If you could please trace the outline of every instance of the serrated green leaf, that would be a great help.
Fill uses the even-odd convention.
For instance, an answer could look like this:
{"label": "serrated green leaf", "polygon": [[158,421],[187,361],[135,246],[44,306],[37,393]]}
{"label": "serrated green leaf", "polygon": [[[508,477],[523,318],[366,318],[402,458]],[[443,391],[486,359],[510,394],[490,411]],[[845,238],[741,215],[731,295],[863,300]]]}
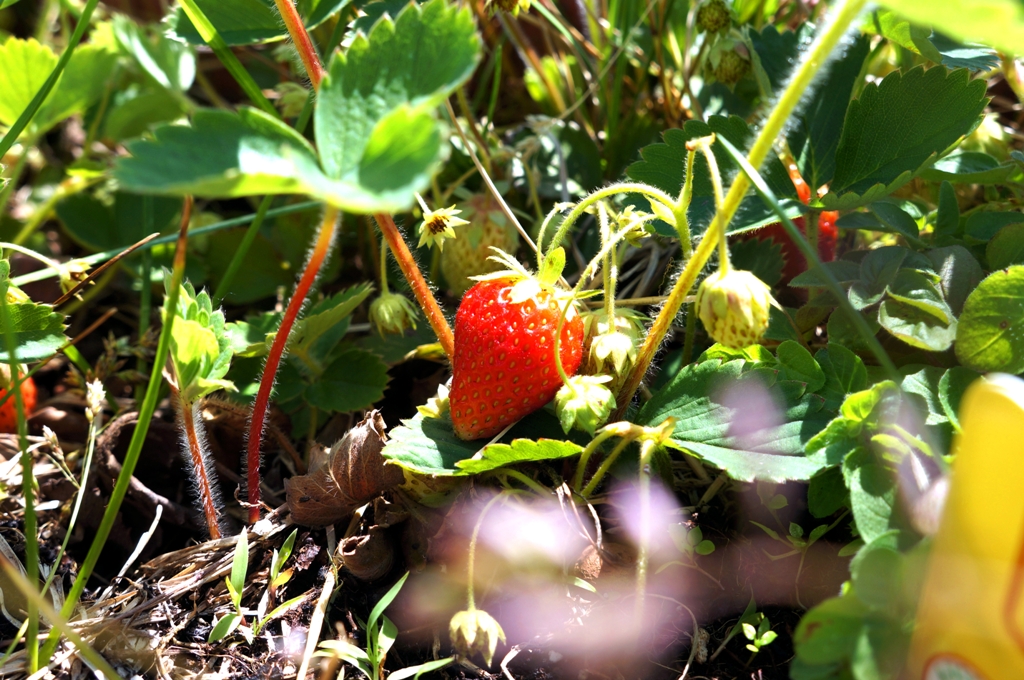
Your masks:
{"label": "serrated green leaf", "polygon": [[794,643],[798,660],[806,664],[817,665],[837,664],[846,661],[853,655],[859,634],[865,623],[865,616],[868,612],[867,607],[851,592],[846,593],[841,597],[830,599],[816,606],[803,616],[794,634]]}
{"label": "serrated green leaf", "polygon": [[938,394],[940,382],[946,371],[936,367],[927,367],[908,375],[903,379],[901,386],[905,393],[919,397],[924,406],[921,415],[925,417],[925,425],[935,425],[948,420],[940,403]]}
{"label": "serrated green leaf", "polygon": [[117,141],[121,141],[141,136],[159,124],[174,121],[185,116],[187,110],[182,99],[169,91],[161,88],[154,88],[150,91],[130,89],[115,93],[111,98],[110,109],[103,122],[103,136]]}
{"label": "serrated green leaf", "polygon": [[881,4],[924,26],[932,26],[953,37],[968,42],[980,42],[1017,55],[1024,54],[1024,7],[1016,0],[943,0],[942,4],[927,0],[884,0]]}
{"label": "serrated green leaf", "polygon": [[[36,133],[44,132],[71,115],[82,112],[100,97],[106,85],[106,80],[116,60],[116,55],[99,45],[83,45],[76,49],[51,93],[32,120],[29,128]],[[12,38],[0,45],[0,104],[0,123],[10,126],[27,107],[57,64],[58,58],[51,49],[32,39],[25,40]]]}
{"label": "serrated green leaf", "polygon": [[[282,39],[288,35],[272,0],[196,0],[197,4],[218,31],[228,45],[245,45]],[[300,12],[306,19],[307,29],[314,28],[339,9],[348,4],[352,0],[324,0],[313,2],[307,1],[299,3]],[[169,20],[171,32],[178,38],[192,44],[204,44],[203,39],[183,11],[179,9]]]}
{"label": "serrated green leaf", "polygon": [[878,317],[879,324],[895,337],[912,346],[929,351],[940,352],[949,349],[955,339],[958,325],[955,319],[945,323],[919,307],[894,299],[886,299],[879,308]]}
{"label": "serrated green leaf", "polygon": [[190,88],[196,76],[196,61],[192,49],[187,45],[172,39],[161,32],[155,32],[152,36],[146,35],[144,29],[124,15],[116,14],[112,20],[114,34],[122,48],[132,56],[140,68],[161,87],[175,92],[184,93]]}
{"label": "serrated green leaf", "polygon": [[341,412],[349,412],[368,408],[383,397],[388,380],[387,367],[378,356],[364,350],[352,348],[342,351],[323,372],[315,383],[309,386],[305,391],[305,397],[309,404],[326,411]]}
{"label": "serrated green leaf", "polygon": [[546,460],[553,460],[570,457],[579,454],[584,448],[574,442],[548,439],[534,441],[526,439],[515,439],[509,444],[493,444],[485,448],[479,458],[458,461],[455,466],[464,474],[477,474],[508,465]]}
{"label": "serrated green leaf", "polygon": [[[729,434],[729,426],[736,416],[735,409],[724,405],[718,393],[722,386],[739,381],[746,361],[721,362],[713,360],[685,367],[644,405],[637,417],[637,423],[645,425],[658,425],[671,415],[677,421],[670,445],[690,452],[726,471],[732,478],[744,481],[763,480],[768,481],[807,480],[821,468],[820,462],[804,456],[805,444],[827,424],[828,416],[822,412],[823,398],[805,393],[801,383],[782,381],[775,383],[775,393],[782,402],[781,424],[746,434],[741,440]],[[762,375],[775,373],[768,368]],[[745,379],[760,379],[752,376]]]}
{"label": "serrated green leaf", "polygon": [[385,17],[374,26],[368,37],[358,33],[347,51],[335,54],[322,84],[315,113],[315,126],[323,165],[329,177],[362,186],[377,194],[400,193],[405,203],[411,202],[413,191],[424,186],[432,169],[440,159],[440,133],[430,111],[471,74],[479,57],[479,41],[469,9],[450,6],[443,0],[432,0],[421,7],[411,3],[394,21]]}
{"label": "serrated green leaf", "polygon": [[808,392],[818,392],[826,383],[826,377],[822,369],[808,350],[795,341],[785,341],[778,347],[777,352],[779,370],[779,380],[795,380],[805,383]]}
{"label": "serrated green leaf", "polygon": [[933,249],[927,252],[927,256],[934,266],[934,270],[939,277],[942,294],[953,313],[958,316],[961,312],[965,301],[970,292],[974,290],[984,277],[984,272],[974,256],[963,246],[956,245],[943,248]]}
{"label": "serrated green leaf", "polygon": [[938,397],[944,413],[956,431],[960,432],[959,409],[963,396],[970,384],[981,377],[978,373],[967,368],[957,366],[947,370],[939,382]]}
{"label": "serrated green leaf", "polygon": [[998,159],[981,152],[964,151],[951,154],[937,161],[929,168],[921,172],[920,176],[924,179],[930,181],[949,181],[955,183],[980,184],[999,184],[1005,182],[1017,167],[1012,163],[1001,163]]}
{"label": "serrated green leaf", "polygon": [[148,236],[145,215],[145,201],[150,200],[150,223],[155,231],[163,232],[178,222],[182,206],[182,199],[165,197],[150,197],[118,191],[114,193],[112,201],[108,203],[93,195],[86,193],[75,193],[59,202],[56,207],[56,213],[70,236],[79,243],[95,251],[106,251],[127,247]]}
{"label": "serrated green leaf", "polygon": [[878,303],[884,296],[890,283],[894,281],[908,253],[907,249],[897,246],[889,246],[871,250],[862,260],[860,266],[860,279],[853,284],[849,291],[849,298],[855,309],[861,310]]}
{"label": "serrated green leaf", "polygon": [[[971,80],[969,70],[962,69],[950,72],[943,67],[928,69],[916,68],[906,73],[894,71],[877,84],[867,84],[859,98],[850,103],[836,155],[836,170],[825,205],[830,208],[852,208],[888,194],[909,181],[962,136],[970,132],[977,124],[987,102],[984,80]],[[848,200],[850,194],[858,198]]]}
{"label": "serrated green leaf", "polygon": [[[627,175],[634,180],[651,184],[674,196],[679,193],[684,180],[687,151],[685,147],[687,141],[712,134],[725,137],[737,148],[745,148],[752,141],[753,133],[745,121],[737,116],[727,117],[714,115],[706,123],[699,121],[688,121],[682,129],[671,129],[664,132],[663,143],[652,144],[641,150],[642,160],[632,164],[626,170]],[[706,159],[699,153],[695,162],[692,200],[687,214],[692,228],[697,233],[702,232],[710,222],[714,212],[713,190]],[[776,222],[775,214],[757,197],[752,195],[744,200],[729,227],[729,232],[744,231]],[[796,199],[796,191],[784,167],[777,157],[771,156],[762,169],[762,176],[778,197]],[[736,171],[736,166],[730,155],[717,142],[712,148],[723,177],[728,177]],[[802,214],[799,201],[784,203],[791,218]]]}
{"label": "serrated green leaf", "polygon": [[339,327],[370,294],[374,288],[372,283],[366,282],[348,288],[315,305],[303,319],[296,323],[288,342],[288,353],[305,357],[314,351],[315,346],[327,343],[328,347],[320,347],[316,354],[324,356],[341,338],[347,326]]}
{"label": "serrated green leaf", "polygon": [[[563,440],[564,436],[557,419],[546,411],[540,410],[528,415],[511,428],[498,443],[488,446],[488,440],[464,441],[455,436],[451,420],[446,412],[442,418],[426,418],[420,413],[389,432],[389,441],[382,452],[383,456],[404,468],[423,474],[438,476],[465,476],[496,468],[507,463],[522,462],[507,458],[508,450],[503,445],[530,438],[537,438],[538,452],[549,453],[568,452],[571,443]],[[494,460],[487,457],[491,446],[498,446]],[[551,446],[539,443],[546,440],[551,440]],[[527,443],[521,450],[530,450]],[[587,437],[581,433],[576,436]],[[465,467],[458,465],[465,462]]]}
{"label": "serrated green leaf", "polygon": [[[16,351],[15,355],[19,364],[43,360],[51,356],[67,343],[68,339],[65,334],[64,316],[56,312],[48,305],[29,303],[8,303],[7,307]],[[0,363],[12,363],[5,343],[0,343]]]}
{"label": "serrated green leaf", "polygon": [[966,235],[978,242],[987,242],[1007,225],[1024,223],[1024,214],[1018,211],[1007,212],[983,210],[974,212],[967,218],[964,230]]}
{"label": "serrated green leaf", "polygon": [[166,125],[155,129],[153,140],[141,140],[127,144],[133,156],[120,159],[115,168],[115,176],[125,188],[139,192],[176,195],[189,194],[222,198],[257,194],[314,193],[310,185],[325,182],[317,162],[316,152],[308,142],[287,125],[259,110],[243,107],[236,113],[217,110],[199,110],[193,116],[191,126]]}
{"label": "serrated green leaf", "polygon": [[986,258],[990,269],[1003,269],[1015,264],[1024,264],[1024,224],[1011,224],[1001,229],[986,246]]}
{"label": "serrated green leaf", "polygon": [[936,219],[935,229],[936,235],[952,236],[959,232],[959,207],[955,190],[948,181],[943,181],[940,188],[939,202]]}
{"label": "serrated green leaf", "polygon": [[994,272],[984,279],[968,297],[959,321],[956,337],[956,356],[965,367],[982,372],[1001,371],[1013,374],[1024,372],[1024,266],[1015,265],[1006,269]]}
{"label": "serrated green leaf", "polygon": [[853,41],[839,58],[830,62],[827,75],[817,85],[814,93],[802,101],[798,111],[793,117],[797,123],[786,138],[804,178],[813,189],[829,183],[833,178],[836,168],[836,154],[845,118],[854,88],[870,50],[870,41],[865,35]]}
{"label": "serrated green leaf", "polygon": [[946,302],[939,287],[939,279],[937,275],[917,270],[904,268],[899,270],[895,278],[889,286],[887,293],[893,299],[916,308],[934,317],[944,324],[949,325],[954,319],[952,311]]}
{"label": "serrated green leaf", "polygon": [[782,255],[782,244],[770,239],[748,238],[750,239],[734,241],[729,244],[730,256],[730,261],[735,268],[751,272],[767,285],[774,286],[781,280],[785,260]]}
{"label": "serrated green leaf", "polygon": [[848,394],[863,390],[867,387],[868,381],[867,371],[861,358],[845,347],[831,342],[827,347],[819,350],[815,355],[815,359],[825,375],[825,385],[817,392],[826,398],[825,408],[834,411],[838,409]]}

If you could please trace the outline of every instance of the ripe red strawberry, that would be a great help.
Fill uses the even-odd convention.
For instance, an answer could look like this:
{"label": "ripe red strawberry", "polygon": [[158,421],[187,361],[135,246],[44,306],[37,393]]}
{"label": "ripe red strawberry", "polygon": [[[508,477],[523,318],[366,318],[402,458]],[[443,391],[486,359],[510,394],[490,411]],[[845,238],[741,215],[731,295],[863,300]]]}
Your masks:
{"label": "ripe red strawberry", "polygon": [[[466,292],[456,315],[452,386],[449,401],[455,433],[464,440],[492,437],[507,426],[550,402],[562,384],[555,362],[554,343],[558,320],[565,303],[554,287],[513,272],[503,272],[503,277],[480,281]],[[559,350],[563,368],[570,377],[576,372],[582,359],[584,328],[582,318],[571,305],[562,327]]]}
{"label": "ripe red strawberry", "polygon": [[[807,270],[808,266],[806,259],[786,232],[782,225],[777,222],[752,233],[750,237],[764,240],[769,239],[781,245],[784,264],[781,282],[785,286],[799,274]],[[832,211],[825,211],[819,214],[818,227],[818,253],[821,260],[827,262],[835,259],[835,249],[838,231],[835,223],[838,218],[838,212]],[[806,235],[805,218],[799,217],[793,220],[794,224]]]}
{"label": "ripe red strawberry", "polygon": [[[17,432],[17,411],[14,397],[13,396],[0,406],[0,433],[12,434]],[[30,377],[21,384],[21,393],[26,417],[34,411],[37,401],[37,391],[34,380]],[[8,391],[0,388],[0,399],[6,397]]]}
{"label": "ripe red strawberry", "polygon": [[[780,223],[774,223],[749,234],[748,238],[763,240],[771,240],[781,245],[784,264],[781,280],[781,284],[785,286],[795,277],[809,268],[805,258]],[[838,211],[824,211],[819,214],[818,225],[818,256],[824,262],[835,260],[835,249],[838,233],[836,222],[839,217]],[[802,177],[795,162],[789,157],[787,164],[787,170],[802,203],[807,204],[811,201],[811,189]],[[794,224],[806,235],[805,217],[798,217],[793,220]]]}

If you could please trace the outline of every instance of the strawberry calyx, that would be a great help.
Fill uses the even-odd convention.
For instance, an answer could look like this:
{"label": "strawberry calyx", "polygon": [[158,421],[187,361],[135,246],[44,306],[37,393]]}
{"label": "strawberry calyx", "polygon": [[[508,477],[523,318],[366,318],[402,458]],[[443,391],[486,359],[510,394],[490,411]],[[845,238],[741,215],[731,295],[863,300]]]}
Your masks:
{"label": "strawberry calyx", "polygon": [[566,307],[565,303],[574,299],[573,293],[562,288],[558,283],[564,269],[566,259],[564,249],[560,247],[555,249],[545,257],[538,273],[533,274],[513,256],[499,248],[491,247],[494,254],[487,259],[502,265],[502,270],[469,278],[478,282],[501,280],[509,280],[511,288],[508,294],[508,301],[514,304],[520,304],[535,298],[543,292],[551,295],[556,302],[565,309],[565,321],[571,321],[580,313],[574,302]]}

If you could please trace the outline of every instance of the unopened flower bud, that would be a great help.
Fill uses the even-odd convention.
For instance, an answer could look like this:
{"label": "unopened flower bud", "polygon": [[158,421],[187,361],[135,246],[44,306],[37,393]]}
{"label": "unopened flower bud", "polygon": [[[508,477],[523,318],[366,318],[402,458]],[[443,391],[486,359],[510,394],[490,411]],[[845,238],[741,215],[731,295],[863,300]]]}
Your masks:
{"label": "unopened flower bud", "polygon": [[499,641],[505,642],[505,635],[499,623],[489,614],[485,611],[473,608],[456,613],[451,619],[449,631],[452,645],[459,654],[468,657],[480,652],[486,665],[490,666]]}
{"label": "unopened flower bud", "polygon": [[605,373],[620,376],[627,372],[635,362],[637,355],[637,349],[641,342],[646,317],[632,309],[616,309],[612,319],[603,309],[587,314],[585,318],[587,336],[590,340],[590,351],[587,362],[587,373],[594,374]]}
{"label": "unopened flower bud", "polygon": [[87,383],[86,388],[86,402],[87,406],[85,415],[90,422],[102,412],[103,404],[106,395],[104,386],[100,380],[96,379]]}
{"label": "unopened flower bud", "polygon": [[749,271],[731,269],[727,271],[719,270],[706,278],[700,285],[695,302],[697,313],[709,335],[717,342],[731,348],[741,348],[757,343],[768,327],[770,306],[774,303],[769,287]]}
{"label": "unopened flower bud", "polygon": [[555,397],[556,412],[563,430],[567,433],[575,426],[593,435],[596,429],[605,422],[616,405],[615,397],[605,384],[612,380],[611,376],[576,375],[560,388]]}
{"label": "unopened flower bud", "polygon": [[370,321],[374,324],[381,336],[388,334],[403,334],[407,328],[415,329],[417,312],[415,307],[408,298],[398,293],[385,292],[371,303],[369,311]]}

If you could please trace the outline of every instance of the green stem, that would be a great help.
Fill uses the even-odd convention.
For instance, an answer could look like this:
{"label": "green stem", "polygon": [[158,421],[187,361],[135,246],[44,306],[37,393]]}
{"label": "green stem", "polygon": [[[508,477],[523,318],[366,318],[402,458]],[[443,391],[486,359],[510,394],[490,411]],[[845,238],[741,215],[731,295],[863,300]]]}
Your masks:
{"label": "green stem", "polygon": [[631,436],[628,436],[623,438],[603,461],[594,475],[580,494],[584,499],[589,499],[618,457],[635,438]]}
{"label": "green stem", "polygon": [[[611,418],[616,421],[621,418],[649,367],[657,350],[678,313],[698,274],[708,259],[720,233],[724,232],[751,185],[750,178],[742,173],[737,176],[724,200],[723,208],[718,211],[704,238],[677,281],[638,354],[638,359],[617,399],[619,406]],[[755,169],[761,166],[772,149],[774,143],[782,134],[787,121],[816,75],[865,5],[868,0],[840,0],[834,7],[833,19],[819,35],[806,53],[791,80],[762,128],[748,154],[749,164]]]}
{"label": "green stem", "polygon": [[[2,215],[12,194],[18,185],[27,163],[28,157],[28,151],[31,146],[27,141],[23,148],[24,150],[15,163],[11,171],[11,175],[5,185],[1,178],[0,181],[0,199],[0,215]],[[4,156],[0,154],[0,161]]]}
{"label": "green stem", "polygon": [[266,217],[273,201],[273,195],[267,195],[262,200],[258,207],[257,211],[242,240],[239,244],[221,280],[215,290],[212,302],[215,307],[219,306],[230,290],[230,286],[245,260],[247,254],[259,232]]}
{"label": "green stem", "polygon": [[[724,203],[721,176],[715,155],[711,148],[716,136],[713,135],[695,140],[694,146],[703,153],[708,163],[710,178],[712,182],[716,211],[722,212]],[[721,229],[718,236],[719,256],[719,266],[723,273],[728,273],[730,266],[727,237],[725,229]]]}
{"label": "green stem", "polygon": [[551,491],[523,473],[511,468],[505,468],[499,471],[503,475],[516,479],[529,488],[541,497],[546,498],[551,496]]}
{"label": "green stem", "polygon": [[275,118],[281,118],[272,104],[264,95],[260,87],[231,50],[217,30],[197,4],[195,0],[179,0],[182,9],[196,28],[200,35],[253,103],[265,112]]}
{"label": "green stem", "polygon": [[787,215],[769,187],[749,163],[743,158],[742,154],[726,140],[722,139],[724,148],[730,153],[741,169],[750,179],[761,198],[776,214],[790,238],[806,258],[808,264],[825,282],[827,287],[837,299],[839,306],[846,315],[885,371],[890,379],[897,383],[902,381],[901,375],[861,313],[854,308],[845,290],[830,270],[823,265],[818,254],[810,245],[804,236]]}
{"label": "green stem", "polygon": [[50,93],[63,72],[75,49],[79,43],[88,27],[91,16],[97,5],[99,0],[87,0],[75,29],[65,49],[50,75],[22,113],[0,141],[0,158],[3,158],[31,121]]}
{"label": "green stem", "polygon": [[385,295],[389,293],[388,277],[387,270],[387,257],[388,249],[387,240],[382,237],[380,247],[380,261],[379,265],[380,271],[381,294]]}
{"label": "green stem", "polygon": [[[37,525],[34,498],[34,487],[35,481],[32,456],[29,450],[27,436],[27,422],[21,387],[13,389],[17,425],[17,431],[20,451],[23,482],[22,486],[25,505],[24,522],[26,568],[26,578],[31,588],[38,588],[39,560]],[[27,618],[29,622],[25,637],[26,663],[29,676],[38,670],[39,652],[37,641],[39,621],[37,607],[31,599],[28,604]],[[10,374],[14,379],[18,376],[17,347],[7,302],[7,287],[3,285],[0,289],[0,309],[9,362]]]}
{"label": "green stem", "polygon": [[475,556],[479,533],[486,515],[494,504],[506,497],[507,492],[502,492],[497,494],[489,500],[480,513],[475,524],[468,548],[466,573],[467,575],[467,592],[468,610],[473,612],[476,608],[475,603],[474,588]]}
{"label": "green stem", "polygon": [[[248,214],[190,230],[190,236],[195,237],[206,235],[251,222],[254,218],[255,214]],[[269,218],[320,208],[322,204],[316,201],[308,201],[289,206],[285,206],[268,211],[267,216]],[[40,270],[11,279],[11,283],[19,287],[31,282],[44,280],[59,274],[53,270]],[[94,254],[78,259],[85,264],[95,264],[109,259],[125,251],[129,247],[124,247]],[[138,250],[143,252],[156,246],[174,242],[179,238],[176,233],[151,240],[141,246]]]}
{"label": "green stem", "polygon": [[[142,342],[150,326],[152,309],[152,250],[146,250],[142,255],[141,284],[140,296],[138,338]],[[154,233],[153,197],[148,195],[143,197],[143,219],[145,234]],[[137,369],[140,374],[144,374],[146,370],[146,359],[140,355],[137,365]]]}
{"label": "green stem", "polygon": [[546,252],[544,252],[543,243],[546,228],[550,221],[551,215],[542,224],[537,240],[538,254],[538,269],[543,263],[543,259],[551,254],[553,250],[559,246],[578,218],[583,214],[587,207],[599,201],[619,194],[636,193],[656,200],[669,210],[674,211],[677,203],[666,193],[655,187],[640,183],[617,183],[593,192],[575,205],[562,222],[551,241]]}
{"label": "green stem", "polygon": [[[73,613],[106,543],[128,489],[156,408],[162,382],[162,372],[168,356],[171,332],[175,315],[167,313],[159,340],[150,379],[128,449],[105,511],[89,550],[62,608],[61,615],[66,619]],[[191,198],[187,196],[173,264],[171,285],[165,307],[171,311],[176,308],[184,274],[187,245],[187,231],[191,210]],[[58,644],[57,629],[53,628],[42,650],[42,658],[51,658]]]}
{"label": "green stem", "polygon": [[590,459],[595,451],[607,440],[614,436],[621,435],[628,432],[630,424],[626,423],[625,431],[610,425],[603,428],[598,432],[596,436],[587,446],[580,455],[573,481],[573,489],[577,494],[581,494],[582,481],[585,471]]}
{"label": "green stem", "polygon": [[684,341],[684,345],[682,355],[682,365],[688,365],[692,360],[693,351],[695,342],[696,326],[696,316],[697,312],[695,303],[689,303],[687,313]]}
{"label": "green stem", "polygon": [[637,549],[635,609],[635,622],[639,626],[643,619],[649,557],[651,514],[651,497],[650,464],[653,451],[656,444],[652,439],[644,439],[641,443],[639,463],[640,533]]}

